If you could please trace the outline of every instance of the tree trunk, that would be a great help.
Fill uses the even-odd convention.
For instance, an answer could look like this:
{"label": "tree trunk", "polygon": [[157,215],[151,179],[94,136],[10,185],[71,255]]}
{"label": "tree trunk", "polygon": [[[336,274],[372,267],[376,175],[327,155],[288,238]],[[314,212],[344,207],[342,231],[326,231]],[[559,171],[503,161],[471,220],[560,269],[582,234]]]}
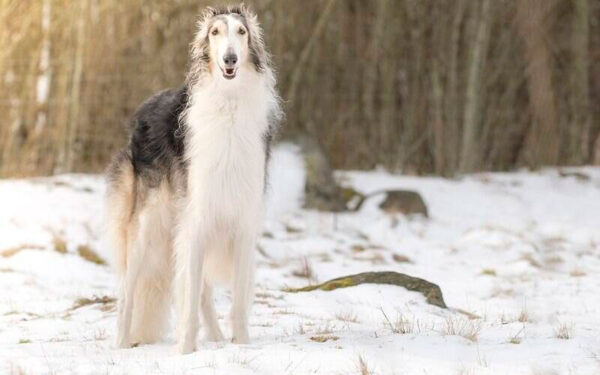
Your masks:
{"label": "tree trunk", "polygon": [[572,41],[573,61],[573,68],[570,81],[571,87],[571,98],[572,123],[569,128],[570,132],[569,136],[570,140],[569,155],[572,163],[581,164],[590,160],[590,148],[591,144],[590,135],[590,129],[591,123],[589,97],[589,31],[590,25],[589,0],[574,0],[575,13],[573,19]]}
{"label": "tree trunk", "polygon": [[384,10],[384,21],[385,25],[383,37],[384,38],[383,45],[385,49],[383,56],[385,61],[381,64],[380,77],[380,102],[381,102],[377,144],[381,145],[380,155],[379,159],[383,161],[384,165],[392,165],[395,157],[394,152],[394,146],[397,139],[397,131],[398,127],[397,120],[397,92],[398,62],[401,52],[397,35],[402,32],[402,27],[401,18],[395,15],[394,11],[398,5],[394,1],[386,0],[387,5]]}
{"label": "tree trunk", "polygon": [[482,0],[481,5],[479,21],[469,60],[468,76],[466,98],[464,113],[464,120],[461,156],[459,169],[462,173],[472,171],[477,168],[481,150],[480,149],[478,143],[479,134],[478,133],[481,123],[481,115],[480,106],[481,100],[482,72],[485,65],[486,57],[488,49],[491,25],[492,5],[492,0]]}
{"label": "tree trunk", "polygon": [[459,67],[459,56],[461,36],[461,26],[463,23],[467,0],[458,0],[455,9],[455,13],[452,22],[450,35],[449,58],[449,64],[447,68],[448,79],[447,80],[447,87],[445,91],[445,106],[447,134],[447,138],[444,140],[447,144],[445,158],[447,159],[446,164],[446,171],[455,171],[459,165],[460,145],[460,133],[459,118],[460,98],[458,85],[460,72]]}
{"label": "tree trunk", "polygon": [[406,172],[415,172],[407,170],[411,159],[421,146],[423,138],[421,136],[426,125],[423,116],[424,109],[423,102],[424,96],[422,84],[422,78],[425,73],[426,49],[425,36],[426,26],[422,21],[423,15],[427,13],[425,10],[426,4],[422,1],[411,0],[404,2],[406,13],[406,20],[408,29],[409,43],[409,47],[405,53],[409,54],[411,58],[407,62],[406,74],[402,97],[404,104],[402,113],[404,122],[400,142],[400,149],[399,156],[394,169],[404,170]]}
{"label": "tree trunk", "polygon": [[[378,68],[383,65],[389,63],[389,61],[381,61],[381,57],[383,53],[381,46],[383,42],[385,30],[385,17],[387,10],[388,0],[378,0],[376,6],[376,10],[374,22],[368,50],[365,59],[367,60],[363,77],[364,80],[362,96],[363,111],[366,129],[379,129],[376,123],[377,117],[375,113],[376,109],[375,104],[378,85]],[[369,138],[373,138],[374,134],[369,134]]]}
{"label": "tree trunk", "polygon": [[312,34],[301,52],[291,77],[289,86],[284,99],[292,103],[294,102],[299,85],[302,77],[303,69],[307,63],[313,48],[323,31],[329,16],[332,12],[335,4],[335,0],[329,0],[326,4],[313,30]]}
{"label": "tree trunk", "polygon": [[55,173],[73,172],[76,158],[79,153],[78,147],[76,144],[76,136],[80,125],[79,118],[81,102],[81,85],[83,69],[83,61],[85,44],[86,24],[88,12],[88,0],[80,0],[80,14],[76,24],[76,39],[75,52],[73,62],[73,67],[72,84],[70,98],[70,104],[67,127],[64,133],[64,145],[60,151],[59,161],[55,169]]}
{"label": "tree trunk", "polygon": [[533,165],[556,165],[559,160],[559,130],[555,96],[552,81],[552,57],[547,36],[550,28],[548,19],[553,2],[548,0],[518,0],[517,9],[517,24],[524,42],[524,56],[527,64],[526,71],[530,104],[530,110],[532,114],[532,123],[527,136],[527,142],[528,154],[526,158]]}
{"label": "tree trunk", "polygon": [[594,143],[593,150],[593,162],[592,160],[593,165],[600,166],[600,133],[599,133]]}
{"label": "tree trunk", "polygon": [[51,51],[50,29],[51,25],[51,0],[44,0],[42,6],[42,39],[41,52],[39,64],[39,74],[37,79],[36,94],[36,101],[39,107],[36,118],[35,129],[35,133],[38,134],[42,131],[46,124],[47,120],[47,106],[50,93],[52,71],[50,67]]}
{"label": "tree trunk", "polygon": [[431,119],[432,123],[433,143],[433,152],[434,169],[436,173],[442,174],[446,168],[447,161],[445,157],[447,153],[447,133],[444,128],[443,109],[443,103],[444,91],[441,83],[439,63],[436,57],[433,57],[431,75],[432,114]]}

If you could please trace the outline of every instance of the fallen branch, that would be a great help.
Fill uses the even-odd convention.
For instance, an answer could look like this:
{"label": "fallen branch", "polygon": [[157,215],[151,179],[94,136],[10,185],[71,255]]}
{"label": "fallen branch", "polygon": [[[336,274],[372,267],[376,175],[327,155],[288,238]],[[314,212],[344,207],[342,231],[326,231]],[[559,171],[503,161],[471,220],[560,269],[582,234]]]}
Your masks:
{"label": "fallen branch", "polygon": [[441,308],[447,308],[441,290],[439,286],[426,280],[395,272],[390,271],[386,272],[369,272],[352,275],[347,276],[330,280],[320,284],[308,286],[301,288],[287,288],[283,291],[295,293],[298,292],[307,292],[317,290],[329,291],[341,288],[356,286],[362,284],[381,284],[401,286],[410,291],[419,292],[424,295],[428,303]]}

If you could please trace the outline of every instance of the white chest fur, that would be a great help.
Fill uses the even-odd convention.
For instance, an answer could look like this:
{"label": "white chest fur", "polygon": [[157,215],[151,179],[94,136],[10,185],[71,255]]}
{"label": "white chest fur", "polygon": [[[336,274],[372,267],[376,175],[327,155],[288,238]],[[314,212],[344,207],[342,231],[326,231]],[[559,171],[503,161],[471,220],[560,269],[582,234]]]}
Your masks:
{"label": "white chest fur", "polygon": [[191,98],[192,102],[186,117],[188,129],[186,143],[186,155],[188,162],[188,199],[202,211],[203,218],[209,220],[239,220],[256,214],[262,207],[264,184],[265,153],[263,141],[263,135],[268,126],[267,116],[268,106],[267,92],[261,80],[249,78],[233,85],[225,85],[221,82],[204,85],[194,91]]}

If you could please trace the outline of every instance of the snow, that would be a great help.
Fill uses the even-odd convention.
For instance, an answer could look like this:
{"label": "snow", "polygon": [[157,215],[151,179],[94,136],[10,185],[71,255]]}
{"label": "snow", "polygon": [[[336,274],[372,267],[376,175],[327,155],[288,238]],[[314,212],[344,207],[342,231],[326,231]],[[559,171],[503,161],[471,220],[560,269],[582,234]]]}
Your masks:
{"label": "snow", "polygon": [[[336,172],[341,183],[366,193],[382,189],[412,189],[421,193],[429,209],[430,219],[386,215],[376,207],[383,197],[371,197],[358,213],[331,214],[301,209],[304,173],[302,160],[293,145],[281,145],[274,150],[264,237],[260,241],[256,296],[251,323],[251,345],[200,342],[198,352],[183,357],[173,353],[173,333],[157,344],[122,350],[114,348],[116,316],[112,302],[77,306],[78,298],[114,297],[115,277],[110,267],[89,262],[77,254],[78,246],[87,245],[105,259],[110,260],[102,228],[104,182],[100,175],[64,175],[48,178],[0,181],[0,252],[25,247],[10,256],[0,256],[0,374],[445,374],[598,374],[600,370],[600,301],[598,272],[600,268],[600,168],[546,169],[538,172],[486,173],[451,179],[394,175],[384,172]],[[385,270],[403,272],[439,284],[450,310],[428,305],[420,294],[392,286],[365,285],[328,292],[286,293],[284,287],[298,287],[358,272]],[[221,325],[228,330],[229,292],[218,290],[217,307]],[[54,251],[60,241],[66,242],[67,254]]]}

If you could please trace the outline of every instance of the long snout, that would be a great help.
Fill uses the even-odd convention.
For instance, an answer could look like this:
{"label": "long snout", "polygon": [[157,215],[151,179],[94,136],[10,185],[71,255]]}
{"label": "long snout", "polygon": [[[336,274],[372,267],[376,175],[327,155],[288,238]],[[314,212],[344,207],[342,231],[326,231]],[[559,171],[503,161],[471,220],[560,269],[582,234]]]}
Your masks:
{"label": "long snout", "polygon": [[229,49],[223,58],[224,66],[227,68],[235,68],[236,65],[238,61],[238,57],[237,54],[232,50],[234,49]]}
{"label": "long snout", "polygon": [[226,51],[226,52],[223,56],[222,60],[223,72],[223,76],[227,79],[231,80],[231,79],[235,78],[237,70],[238,59],[238,55],[235,53],[234,49],[230,47]]}

